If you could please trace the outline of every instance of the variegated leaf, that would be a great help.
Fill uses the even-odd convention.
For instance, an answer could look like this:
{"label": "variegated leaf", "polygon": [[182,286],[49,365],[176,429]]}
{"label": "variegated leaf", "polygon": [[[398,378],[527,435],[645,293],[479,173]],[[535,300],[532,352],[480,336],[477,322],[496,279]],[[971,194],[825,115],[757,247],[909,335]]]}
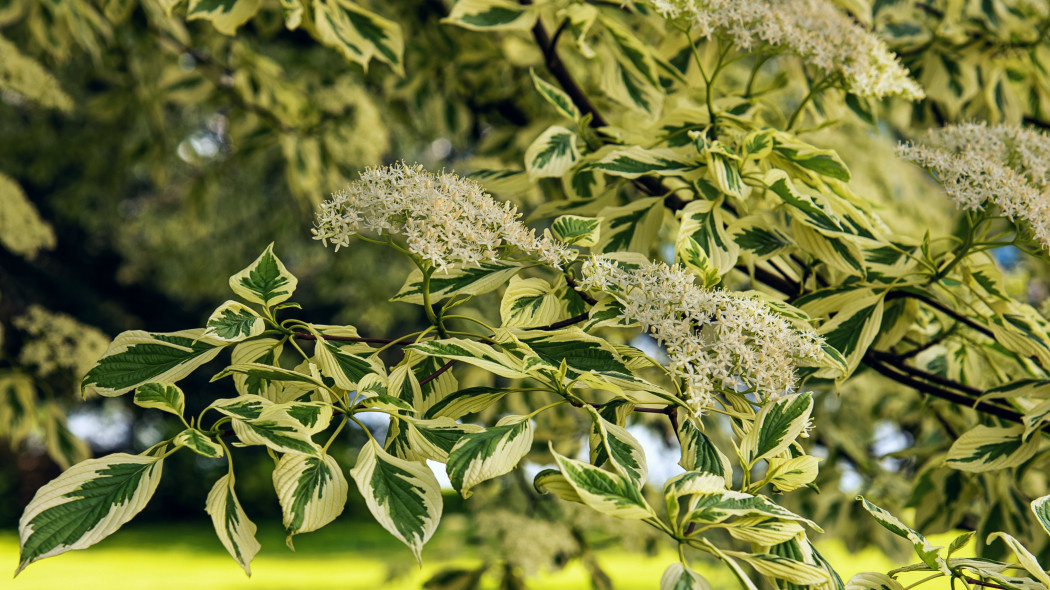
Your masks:
{"label": "variegated leaf", "polygon": [[449,453],[446,469],[453,487],[466,498],[473,494],[471,488],[482,482],[510,472],[531,449],[534,431],[532,423],[526,416],[512,416],[503,417],[495,426],[483,431],[462,436]]}
{"label": "variegated leaf", "polygon": [[559,87],[546,81],[542,78],[535,74],[535,70],[530,69],[530,75],[537,90],[546,101],[555,107],[559,114],[573,120],[578,120],[580,117],[580,112],[569,96]]}
{"label": "variegated leaf", "polygon": [[236,34],[236,29],[252,18],[260,7],[261,0],[190,0],[186,16],[187,20],[204,19],[211,21],[216,30],[225,35],[232,36]]}
{"label": "variegated leaf", "polygon": [[154,382],[142,385],[137,388],[134,395],[134,403],[140,407],[156,409],[182,417],[184,411],[185,397],[183,391],[177,386],[172,383],[158,383]]}
{"label": "variegated leaf", "polygon": [[729,555],[746,562],[762,575],[787,581],[793,584],[804,585],[822,585],[830,582],[830,576],[822,569],[816,566],[784,557],[768,553],[749,553],[734,551],[725,551]]}
{"label": "variegated leaf", "polygon": [[603,52],[599,84],[602,91],[612,100],[619,104],[655,119],[659,115],[664,99],[664,93],[660,88],[649,81],[644,74],[639,72],[627,57],[618,52]]}
{"label": "variegated leaf", "polygon": [[236,301],[227,301],[214,311],[207,321],[205,334],[227,342],[236,342],[262,334],[266,327],[265,320],[253,310]]}
{"label": "variegated leaf", "polygon": [[234,491],[234,476],[228,473],[215,482],[206,499],[206,512],[211,516],[216,534],[224,547],[244,570],[247,575],[251,575],[250,564],[262,546],[255,538],[257,527],[246,515]]}
{"label": "variegated leaf", "polygon": [[570,317],[568,307],[569,301],[564,297],[566,288],[554,286],[545,279],[533,277],[525,279],[516,276],[511,278],[500,304],[501,326],[509,327],[527,328],[545,326]]}
{"label": "variegated leaf", "polygon": [[610,175],[633,179],[640,176],[652,174],[664,176],[669,175],[679,175],[696,168],[697,165],[675,151],[667,149],[646,149],[640,146],[629,146],[603,149],[596,154],[597,159],[590,164],[590,168]]}
{"label": "variegated leaf", "polygon": [[878,523],[891,532],[911,542],[917,555],[929,567],[940,571],[946,575],[951,575],[945,560],[938,555],[941,547],[932,545],[926,537],[906,525],[897,518],[885,510],[869,501],[862,496],[856,498],[861,501],[862,505],[875,519]]}
{"label": "variegated leaf", "polygon": [[863,572],[855,575],[849,580],[845,587],[845,590],[904,590],[904,586],[895,579],[883,573],[869,572]]}
{"label": "variegated leaf", "polygon": [[688,471],[705,472],[723,477],[727,490],[732,484],[732,466],[728,457],[701,431],[696,427],[692,419],[686,419],[681,421],[677,434],[680,443],[681,453],[679,465]]}
{"label": "variegated leaf", "polygon": [[381,359],[374,355],[364,356],[343,349],[339,346],[319,339],[316,343],[314,353],[316,361],[322,373],[334,380],[336,386],[348,391],[356,390],[360,381],[368,375],[377,374],[384,376],[386,371]]}
{"label": "variegated leaf", "polygon": [[597,410],[590,406],[585,406],[591,415],[592,425],[590,436],[591,451],[590,456],[591,463],[599,467],[608,462],[614,470],[632,480],[640,487],[647,481],[648,469],[644,452],[639,442],[625,428],[607,420],[599,414]]}
{"label": "variegated leaf", "polygon": [[269,307],[288,300],[294,292],[297,285],[297,278],[288,271],[283,263],[273,252],[272,242],[257,259],[245,269],[230,277],[229,283],[235,294],[247,301]]}
{"label": "variegated leaf", "polygon": [[260,417],[263,410],[274,405],[274,402],[261,396],[248,394],[239,396],[235,398],[223,398],[215,400],[207,409],[214,409],[225,415],[242,420],[252,420]]}
{"label": "variegated leaf", "polygon": [[1050,494],[1033,500],[1030,504],[1031,509],[1035,515],[1040,525],[1046,531],[1049,536],[1050,534]]}
{"label": "variegated leaf", "polygon": [[463,389],[457,391],[430,407],[424,414],[426,418],[448,417],[454,419],[458,419],[468,414],[481,412],[501,399],[507,394],[509,390],[480,386]]}
{"label": "variegated leaf", "polygon": [[1020,425],[1005,428],[979,425],[960,436],[952,445],[945,458],[945,464],[959,470],[973,472],[993,471],[1021,465],[1033,457],[1041,445],[1041,438],[1036,438],[1026,442],[1023,437],[1025,427]]}
{"label": "variegated leaf", "polygon": [[682,220],[675,246],[676,252],[683,260],[688,259],[678,253],[687,249],[690,239],[699,245],[720,275],[726,274],[735,267],[739,253],[739,247],[727,233],[720,205],[721,201],[696,200],[688,203],[682,211]]}
{"label": "variegated leaf", "polygon": [[[818,331],[825,339],[825,344],[839,352],[846,359],[848,372],[843,378],[851,374],[856,369],[865,353],[877,337],[882,321],[884,306],[884,295],[872,291],[852,292],[853,298],[838,310],[834,318],[824,323]],[[803,306],[803,310],[810,311],[807,307]],[[820,372],[817,376],[824,376]]]}
{"label": "variegated leaf", "polygon": [[563,215],[558,217],[552,222],[551,231],[555,238],[569,245],[584,247],[592,247],[596,245],[600,237],[600,229],[602,218],[595,218],[572,215]]}
{"label": "variegated leaf", "polygon": [[[510,278],[520,271],[521,264],[497,260],[482,263],[469,268],[450,267],[447,271],[437,272],[430,279],[431,302],[436,302],[456,294],[469,295],[479,295],[487,293],[507,284]],[[423,304],[422,286],[423,282],[422,273],[417,269],[412,271],[398,292],[390,300],[419,305]]]}
{"label": "variegated leaf", "polygon": [[726,230],[732,242],[745,251],[760,260],[764,260],[784,253],[794,246],[794,241],[771,221],[760,215],[752,215],[740,219],[732,223]]}
{"label": "variegated leaf", "polygon": [[555,125],[546,130],[530,144],[525,153],[525,167],[529,174],[530,179],[556,177],[562,177],[579,160],[580,154],[576,144],[577,140],[576,133],[564,127]]}
{"label": "variegated leaf", "polygon": [[645,500],[636,484],[626,477],[617,473],[602,470],[589,464],[562,456],[552,449],[551,453],[555,459],[563,477],[572,487],[583,503],[601,513],[623,519],[642,519],[656,517],[655,513]]}
{"label": "variegated leaf", "polygon": [[524,5],[507,0],[457,0],[449,14],[442,22],[453,24],[467,29],[483,31],[504,30],[530,30],[537,17],[536,11]]}
{"label": "variegated leaf", "polygon": [[771,476],[767,476],[777,492],[785,492],[792,491],[813,482],[818,474],[818,465],[820,458],[809,455],[804,455],[787,459],[779,458],[770,458],[768,468]]}
{"label": "variegated leaf", "polygon": [[620,207],[606,207],[599,211],[599,217],[603,218],[599,241],[592,249],[596,252],[611,252],[626,250],[647,254],[663,222],[666,211],[662,198],[644,198]]}
{"label": "variegated leaf", "polygon": [[225,454],[222,445],[214,441],[211,437],[197,429],[193,428],[187,428],[174,437],[172,442],[178,447],[184,447],[206,458],[222,458]]}
{"label": "variegated leaf", "polygon": [[807,392],[783,397],[762,407],[750,429],[742,439],[740,445],[745,458],[749,465],[754,465],[757,461],[775,456],[788,448],[806,428],[813,405],[812,395]]}
{"label": "variegated leaf", "polygon": [[314,0],[313,4],[316,28],[321,39],[328,45],[337,49],[348,60],[359,64],[366,70],[372,58],[388,63],[395,72],[404,73],[403,55],[404,51],[403,32],[398,24],[364,8],[357,3],[350,0]]}
{"label": "variegated leaf", "polygon": [[1021,566],[1047,588],[1050,588],[1050,576],[1046,572],[1033,554],[1016,539],[1007,533],[1001,532],[994,532],[987,538],[986,543],[990,543],[996,539],[1002,539],[1013,552]]}
{"label": "variegated leaf", "polygon": [[278,452],[316,456],[320,455],[320,449],[313,441],[308,428],[287,412],[283,407],[271,406],[263,409],[257,417],[252,419],[234,419],[232,423],[234,431],[240,441],[247,445],[264,445]]}
{"label": "variegated leaf", "polygon": [[681,563],[677,562],[670,565],[665,571],[660,582],[660,590],[710,590],[712,585],[702,576]]}
{"label": "variegated leaf", "polygon": [[32,378],[28,375],[18,372],[5,372],[0,375],[0,428],[2,433],[12,441],[19,441],[27,435],[34,426],[35,422],[34,409],[37,403],[35,389]]}
{"label": "variegated leaf", "polygon": [[287,533],[286,544],[294,550],[293,537],[297,534],[316,530],[331,522],[342,513],[346,503],[348,491],[348,483],[335,459],[328,455],[312,456],[285,454],[278,462],[272,474],[273,484],[282,509],[283,523]]}
{"label": "variegated leaf", "polygon": [[355,466],[350,472],[374,517],[388,531],[408,546],[419,562],[422,548],[437,527],[442,511],[442,499],[439,485],[431,469],[425,464],[403,460],[388,454],[375,442],[371,441],[362,448]]}
{"label": "variegated leaf", "polygon": [[688,497],[683,522],[712,523],[722,523],[731,518],[767,517],[798,522],[819,531],[820,529],[814,522],[800,516],[762,496],[756,496],[723,488],[724,480],[719,476],[697,472],[688,472],[669,479],[664,488],[664,495],[673,518],[680,509],[672,500]]}
{"label": "variegated leaf", "polygon": [[94,393],[105,396],[118,396],[148,382],[175,382],[192,373],[195,369],[214,358],[225,344],[204,335],[202,328],[171,333],[150,333],[142,331],[127,331],[117,336],[99,361],[84,377],[82,384],[85,394]]}
{"label": "variegated leaf", "polygon": [[552,493],[559,498],[563,500],[579,503],[584,503],[583,500],[577,492],[575,488],[558,469],[544,469],[537,474],[534,479],[534,488],[542,494]]}
{"label": "variegated leaf", "polygon": [[34,561],[69,551],[87,548],[113,533],[142,510],[151,498],[161,477],[162,459],[158,457],[119,453],[79,463],[39,489],[26,508],[19,522],[20,546],[20,562],[15,575]]}
{"label": "variegated leaf", "polygon": [[804,531],[803,527],[797,522],[768,517],[752,516],[735,519],[725,526],[727,532],[735,539],[761,546],[770,546],[785,542],[795,538]]}
{"label": "variegated leaf", "polygon": [[407,438],[413,452],[423,458],[445,463],[449,460],[449,454],[464,435],[484,432],[484,428],[474,424],[462,424],[449,417],[441,417],[430,419],[416,419],[409,417],[401,417],[403,427],[407,428]]}
{"label": "variegated leaf", "polygon": [[479,367],[500,376],[510,378],[522,378],[526,375],[522,372],[520,361],[502,351],[483,344],[468,340],[455,338],[440,339],[411,345],[407,349],[425,355],[463,362]]}
{"label": "variegated leaf", "polygon": [[[230,363],[234,365],[249,363],[257,363],[265,365],[275,366],[283,350],[283,341],[273,338],[258,338],[238,343],[232,350]],[[250,375],[240,373],[233,376],[233,380],[238,393],[260,395],[272,401],[284,401],[279,398],[283,392],[279,382],[273,382]]]}

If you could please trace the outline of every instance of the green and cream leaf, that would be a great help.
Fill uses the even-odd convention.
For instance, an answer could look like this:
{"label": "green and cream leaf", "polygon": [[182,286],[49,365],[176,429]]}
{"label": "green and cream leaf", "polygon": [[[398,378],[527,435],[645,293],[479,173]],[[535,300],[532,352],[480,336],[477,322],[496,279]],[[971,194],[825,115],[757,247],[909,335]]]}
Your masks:
{"label": "green and cream leaf", "polygon": [[400,459],[387,453],[374,441],[368,441],[359,453],[356,465],[350,472],[374,517],[384,528],[408,546],[419,561],[422,548],[437,527],[442,511],[442,499],[439,485],[431,469],[425,464]]}
{"label": "green and cream leaf", "polygon": [[457,0],[449,14],[442,22],[453,24],[468,29],[480,31],[511,30],[520,30],[527,31],[532,27],[537,17],[537,12],[524,5],[507,0]]}
{"label": "green and cream leaf", "polygon": [[595,510],[607,515],[630,520],[653,518],[657,515],[643,497],[635,482],[620,474],[603,470],[586,463],[565,457],[550,449],[563,477],[572,487],[583,503]]}
{"label": "green and cream leaf", "polygon": [[20,548],[20,561],[16,574],[35,561],[73,550],[83,549],[95,544],[116,531],[142,510],[151,498],[160,480],[162,469],[162,459],[158,457],[119,453],[78,463],[39,489],[26,508],[19,522]]}
{"label": "green and cream leaf", "polygon": [[1041,439],[1037,438],[1029,441],[1024,440],[1024,426],[1019,425],[1005,428],[979,425],[960,436],[952,445],[945,458],[945,465],[964,471],[979,472],[998,470],[1019,466],[1033,457],[1041,446]]}
{"label": "green and cream leaf", "polygon": [[585,217],[576,215],[563,215],[558,217],[552,222],[551,231],[555,238],[569,245],[591,248],[599,242],[602,218]]}
{"label": "green and cream leaf", "polygon": [[525,153],[525,166],[531,179],[542,178],[560,177],[570,170],[580,158],[576,133],[564,127],[555,125],[546,130],[530,144]]}
{"label": "green and cream leaf", "polygon": [[741,440],[741,449],[745,459],[749,465],[754,465],[757,461],[775,456],[787,449],[807,427],[813,404],[812,396],[808,392],[783,397],[762,407],[750,429]]}
{"label": "green and cream leaf", "polygon": [[261,547],[256,538],[257,527],[246,515],[234,491],[234,478],[232,474],[226,474],[214,484],[207,497],[206,504],[206,511],[211,517],[216,534],[224,547],[244,570],[247,575],[251,575],[250,564]]}
{"label": "green and cream leaf", "polygon": [[446,470],[453,487],[466,498],[473,494],[471,488],[484,481],[509,473],[531,449],[534,431],[532,423],[526,416],[507,416],[498,421],[496,425],[481,432],[467,434],[461,437],[449,452]]}
{"label": "green and cream leaf", "polygon": [[678,561],[670,565],[665,571],[661,578],[660,585],[660,590],[710,590],[712,585],[702,576]]}
{"label": "green and cream leaf", "polygon": [[266,327],[265,320],[254,311],[243,304],[235,301],[226,301],[207,319],[205,334],[227,342],[236,342],[262,334]]}
{"label": "green and cream leaf", "polygon": [[175,446],[187,448],[201,456],[208,458],[222,458],[225,454],[224,448],[205,433],[195,428],[187,428],[174,437],[172,441]]}
{"label": "green and cream leaf", "polygon": [[181,389],[172,383],[158,383],[154,382],[142,385],[137,388],[134,395],[134,403],[140,407],[157,409],[180,417],[184,414],[185,402],[185,396]]}
{"label": "green and cream leaf", "polygon": [[247,301],[262,305],[268,308],[287,300],[292,296],[297,285],[297,278],[288,271],[283,263],[273,252],[272,242],[261,255],[249,266],[235,275],[231,276],[229,281],[231,288],[238,296]]}
{"label": "green and cream leaf", "polygon": [[572,100],[562,89],[555,85],[548,82],[536,74],[534,69],[530,69],[530,75],[535,87],[542,97],[549,103],[554,106],[558,113],[565,117],[575,121],[580,118],[580,112]]}
{"label": "green and cream leaf", "polygon": [[623,427],[605,419],[592,406],[586,406],[592,420],[592,427],[590,435],[591,450],[590,455],[591,463],[599,467],[608,462],[614,470],[632,480],[640,487],[647,481],[648,469],[644,452],[638,440]]}
{"label": "green and cream leaf", "polygon": [[261,0],[189,0],[186,16],[187,20],[204,19],[210,21],[217,31],[228,36],[235,36],[237,28],[243,25],[255,15],[261,4]]}
{"label": "green and cream leaf", "polygon": [[273,485],[282,508],[283,522],[287,534],[286,542],[289,547],[294,549],[292,542],[294,535],[316,530],[331,522],[342,513],[347,500],[348,483],[335,459],[328,455],[313,456],[285,454],[278,462],[272,474]]}
{"label": "green and cream leaf", "polygon": [[97,394],[109,397],[118,396],[149,382],[174,382],[183,378],[205,363],[213,359],[227,343],[205,336],[203,329],[194,329],[171,333],[150,333],[142,331],[126,331],[117,336],[98,362],[83,378],[82,385],[85,394]]}
{"label": "green and cream leaf", "polygon": [[[479,295],[487,293],[507,284],[509,280],[521,270],[521,265],[514,262],[496,260],[483,262],[469,268],[451,267],[445,271],[434,273],[430,280],[431,301],[435,303],[456,294],[465,295]],[[391,301],[422,305],[424,300],[422,292],[423,276],[419,270],[415,269],[409,275],[405,282]]]}

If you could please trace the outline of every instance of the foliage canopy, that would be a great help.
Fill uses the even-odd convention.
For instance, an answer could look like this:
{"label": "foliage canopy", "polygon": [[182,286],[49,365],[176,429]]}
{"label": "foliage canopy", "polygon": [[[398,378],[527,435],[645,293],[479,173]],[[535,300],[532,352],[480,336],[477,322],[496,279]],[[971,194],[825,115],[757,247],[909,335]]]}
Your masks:
{"label": "foliage canopy", "polygon": [[[659,581],[663,590],[708,588],[694,561],[718,559],[747,587],[902,588],[897,575],[921,570],[965,587],[1050,588],[1050,494],[1043,443],[1050,428],[1050,323],[1045,314],[1050,139],[1049,6],[1026,0],[749,0],[358,2],[347,0],[66,0],[45,2],[0,2],[0,124],[9,143],[0,147],[0,238],[8,330],[0,379],[0,433],[15,442],[36,437],[66,471],[37,491],[21,518],[21,569],[40,559],[96,543],[141,512],[157,488],[165,462],[184,454],[227,464],[205,501],[220,541],[246,573],[260,547],[236,486],[234,459],[252,445],[268,452],[288,543],[340,516],[354,486],[374,518],[419,559],[443,514],[443,495],[428,462],[442,464],[454,490],[492,515],[497,493],[525,498],[520,527],[568,528],[569,539],[548,544],[586,562],[596,589],[609,585],[587,542],[588,531],[620,518],[676,545],[679,557]],[[172,327],[128,322],[140,307],[118,297],[107,309],[97,295],[40,299],[33,289],[48,282],[47,265],[75,262],[67,236],[82,240],[92,257],[116,251],[122,279],[209,304],[209,317]],[[175,429],[141,451],[93,458],[65,424],[65,391],[75,375],[85,396],[129,397],[137,407],[164,414]],[[842,580],[811,542],[822,531],[857,544],[899,537],[915,550],[911,566]],[[659,482],[636,434],[652,428],[674,443],[682,471]],[[509,546],[503,556],[505,584],[513,588],[527,570]],[[477,583],[473,572],[451,572],[432,581],[433,588]],[[187,385],[202,371],[226,394],[200,396]],[[923,535],[954,528],[968,531],[943,549]],[[119,333],[109,344],[86,322]],[[313,212],[313,237],[341,253],[303,239]],[[973,537],[976,556],[959,557]]]}

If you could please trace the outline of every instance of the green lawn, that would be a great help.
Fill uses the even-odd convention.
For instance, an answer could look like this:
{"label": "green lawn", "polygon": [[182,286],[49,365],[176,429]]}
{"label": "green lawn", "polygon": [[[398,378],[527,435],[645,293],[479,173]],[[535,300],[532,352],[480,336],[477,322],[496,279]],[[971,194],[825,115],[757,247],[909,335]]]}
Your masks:
{"label": "green lawn", "polygon": [[[425,548],[423,568],[416,565],[407,550],[376,525],[336,523],[316,532],[296,537],[296,553],[286,549],[279,525],[261,526],[259,537],[263,548],[253,564],[253,578],[247,578],[219,544],[205,522],[180,525],[130,526],[88,550],[71,552],[33,564],[14,581],[2,585],[13,590],[89,590],[125,587],[137,590],[294,590],[418,589],[431,574],[450,565],[476,566],[479,562],[460,542],[463,528],[455,522],[443,522],[439,535]],[[671,550],[654,558],[616,551],[602,552],[601,562],[615,582],[618,590],[655,589],[664,568],[676,558]],[[859,571],[885,571],[895,565],[874,549],[854,556],[837,544],[820,546],[828,559],[839,567],[844,579]],[[531,587],[544,590],[573,590],[590,588],[582,568],[576,565],[531,581]],[[0,563],[6,563],[12,573],[17,564],[18,540],[14,531],[0,531]],[[724,567],[701,568],[715,588],[740,588]],[[948,585],[932,584],[922,587],[934,590]],[[494,578],[485,587],[495,588]]]}

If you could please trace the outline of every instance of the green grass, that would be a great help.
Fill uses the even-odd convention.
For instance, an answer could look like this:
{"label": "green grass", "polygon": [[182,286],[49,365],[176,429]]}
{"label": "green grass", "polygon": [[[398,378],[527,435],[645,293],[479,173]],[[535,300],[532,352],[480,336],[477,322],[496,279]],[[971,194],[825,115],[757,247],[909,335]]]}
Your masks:
{"label": "green grass", "polygon": [[[291,590],[355,590],[362,589],[414,590],[437,571],[450,566],[476,567],[480,562],[470,548],[463,549],[465,523],[449,518],[424,552],[423,567],[416,565],[409,552],[376,524],[335,523],[317,532],[296,537],[296,553],[286,549],[280,525],[261,525],[259,535],[263,548],[253,564],[253,577],[249,580],[221,546],[206,523],[129,526],[88,550],[71,552],[31,564],[17,579],[0,587],[16,590],[97,590],[127,587],[137,590]],[[653,557],[618,551],[603,551],[599,561],[613,579],[618,590],[656,589],[662,572],[677,556],[670,550]],[[838,543],[820,544],[823,554],[838,567],[845,580],[859,571],[885,571],[897,565],[874,549],[852,555]],[[532,588],[547,590],[582,590],[590,587],[584,570],[576,563],[564,569],[529,581]],[[0,561],[13,572],[18,560],[18,538],[14,531],[0,531]],[[715,588],[735,589],[740,587],[725,568],[716,566],[699,568]],[[947,584],[933,583],[922,586],[924,590],[947,588]],[[496,588],[496,579],[486,579],[485,588]],[[936,543],[949,541],[937,538]]]}

